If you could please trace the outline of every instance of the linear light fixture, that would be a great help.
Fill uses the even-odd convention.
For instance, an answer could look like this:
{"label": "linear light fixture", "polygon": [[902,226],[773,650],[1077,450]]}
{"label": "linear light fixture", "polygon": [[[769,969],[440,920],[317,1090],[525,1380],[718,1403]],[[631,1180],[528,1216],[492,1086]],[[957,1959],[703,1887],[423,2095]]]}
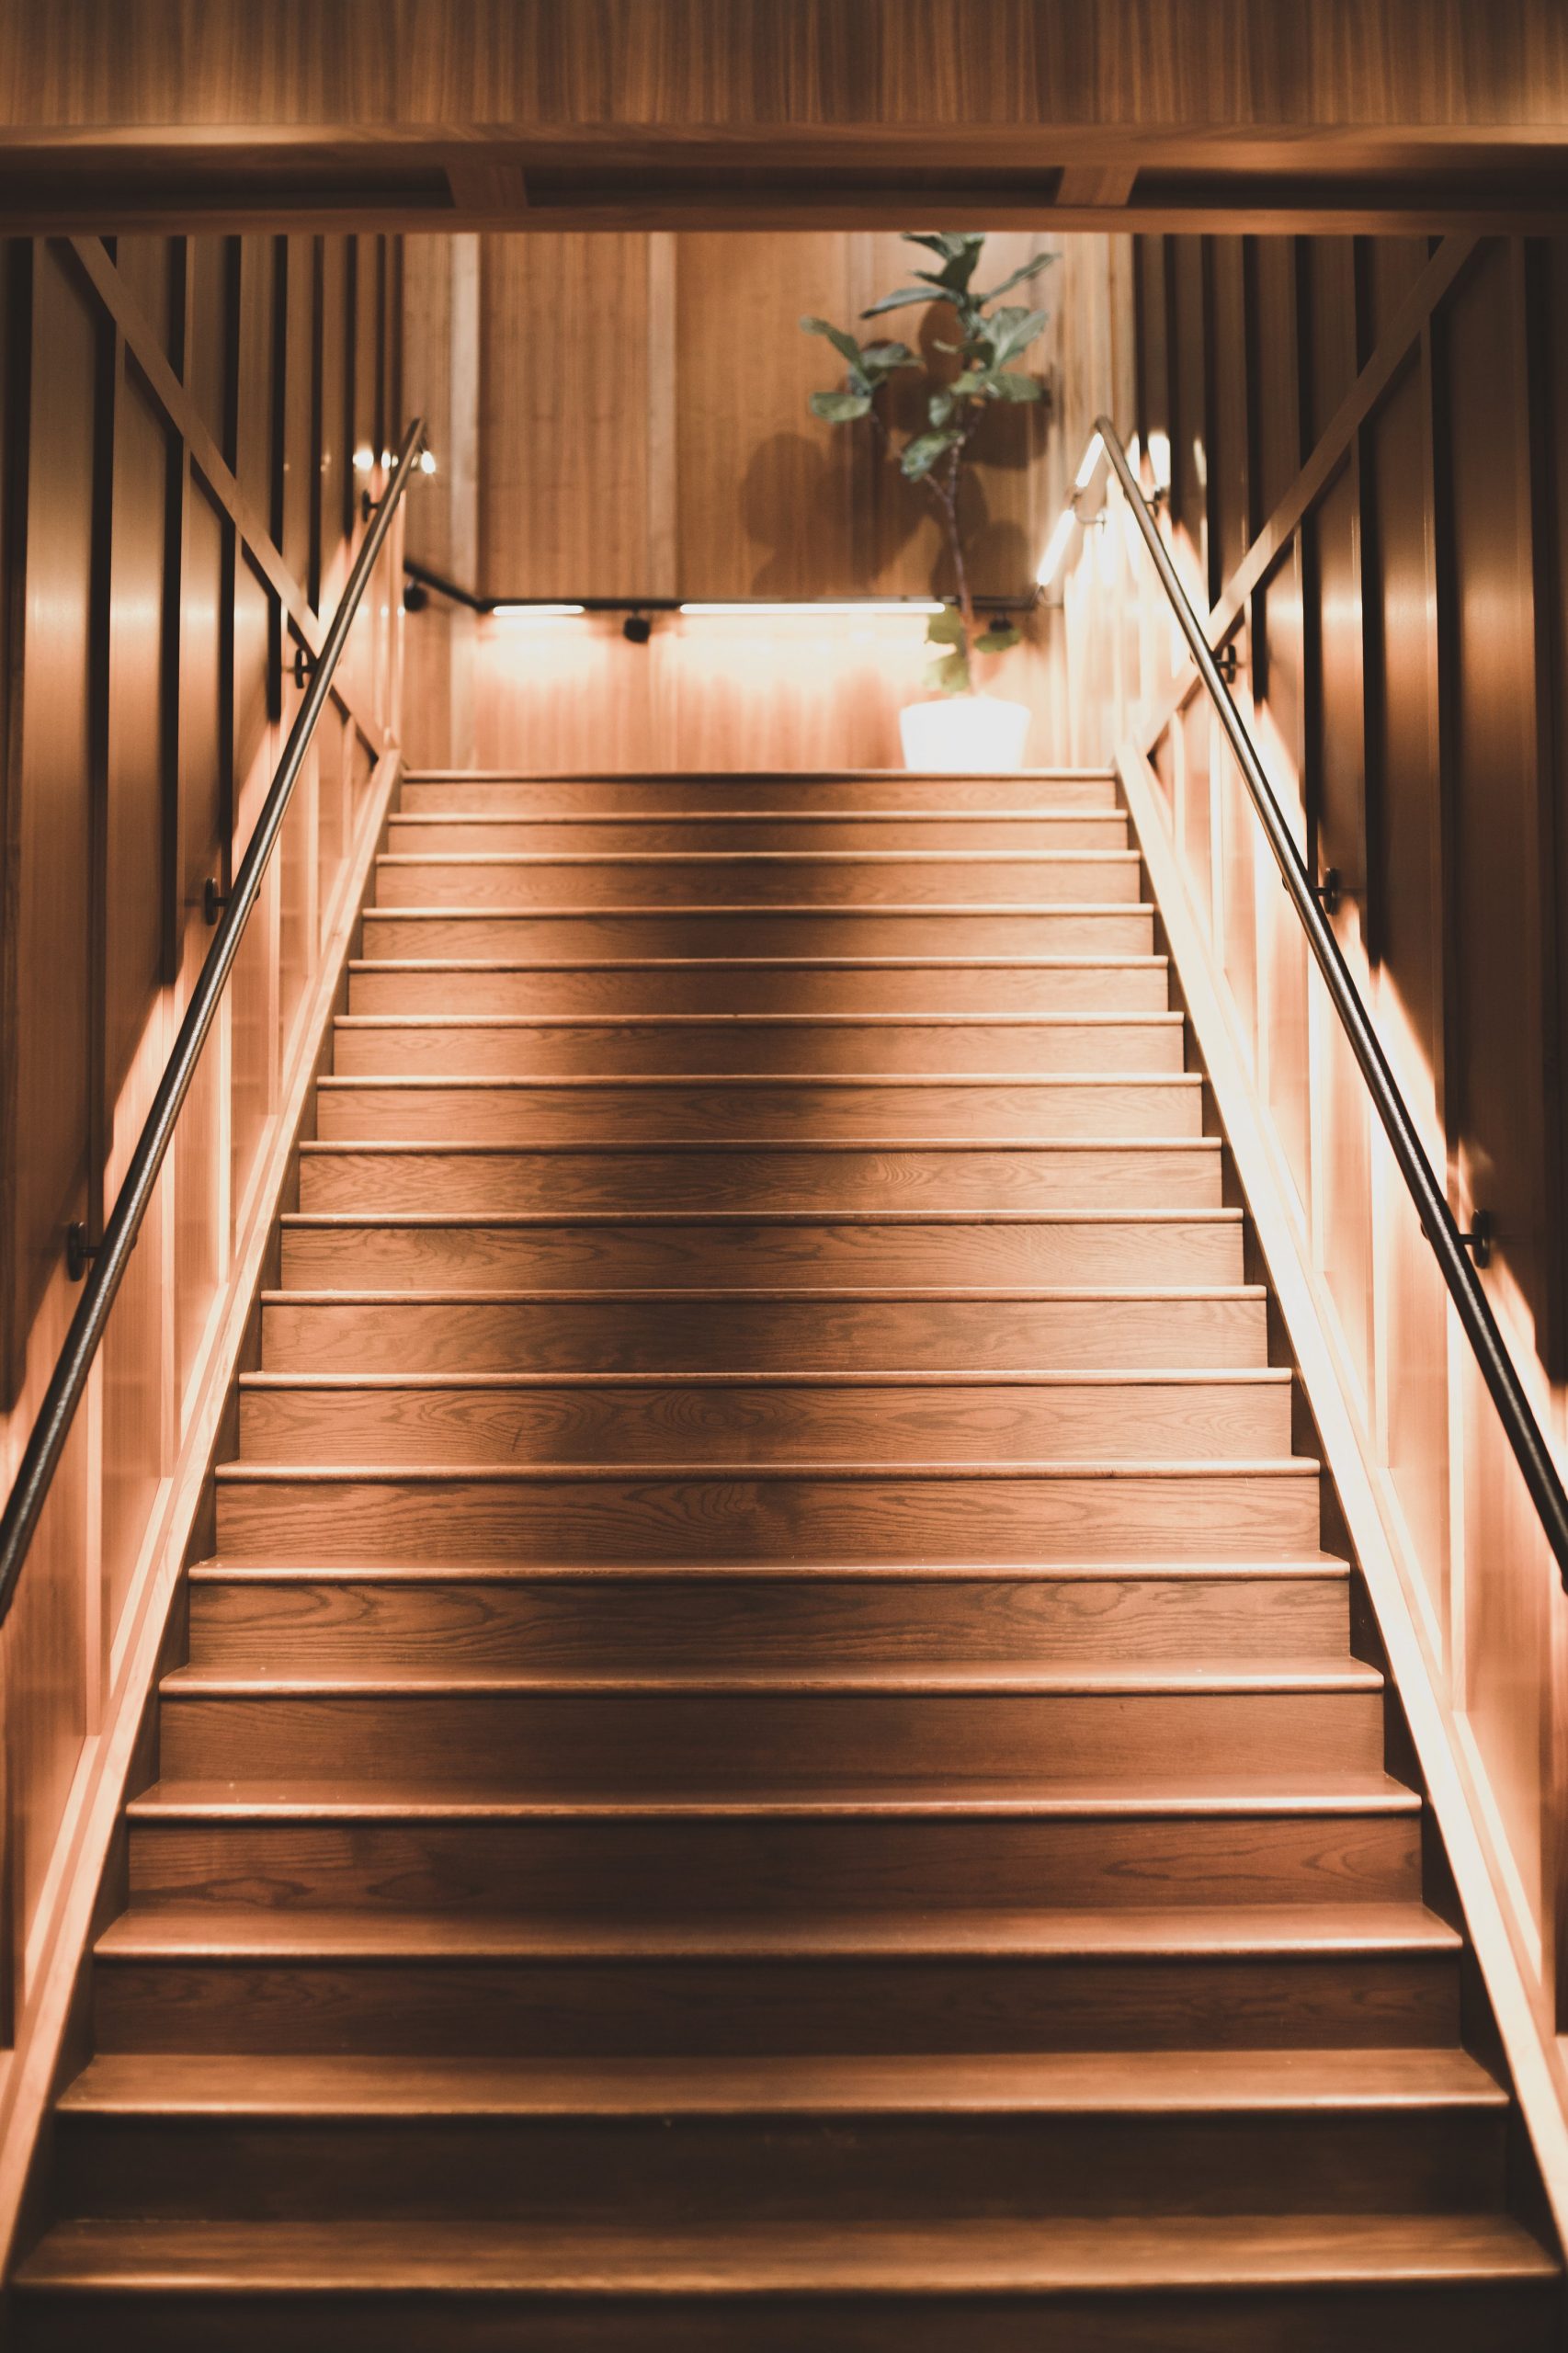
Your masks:
{"label": "linear light fixture", "polygon": [[746,600],[681,603],[678,608],[679,614],[689,617],[765,617],[800,614],[846,616],[915,615],[931,617],[945,609],[940,600],[906,598],[893,599],[866,599],[851,600]]}
{"label": "linear light fixture", "polygon": [[582,603],[560,602],[519,602],[499,604],[490,608],[492,619],[528,621],[582,616],[585,608]]}
{"label": "linear light fixture", "polygon": [[1054,579],[1065,552],[1077,517],[1073,507],[1069,506],[1063,509],[1053,530],[1037,574],[1037,580],[1041,588],[1048,588]]}
{"label": "linear light fixture", "polygon": [[1096,431],[1090,441],[1074,477],[1074,489],[1075,494],[1081,494],[1088,488],[1102,454],[1104,446],[1101,435]]}

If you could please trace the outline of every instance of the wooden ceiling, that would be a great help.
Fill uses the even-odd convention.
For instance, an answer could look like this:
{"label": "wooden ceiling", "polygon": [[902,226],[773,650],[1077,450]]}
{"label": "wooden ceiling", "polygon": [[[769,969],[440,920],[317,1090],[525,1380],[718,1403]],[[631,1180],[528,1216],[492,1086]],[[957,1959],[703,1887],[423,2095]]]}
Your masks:
{"label": "wooden ceiling", "polygon": [[1568,196],[1568,6],[1554,0],[0,0],[0,227],[38,232],[206,224],[496,228],[979,224],[1290,229],[1557,228]]}

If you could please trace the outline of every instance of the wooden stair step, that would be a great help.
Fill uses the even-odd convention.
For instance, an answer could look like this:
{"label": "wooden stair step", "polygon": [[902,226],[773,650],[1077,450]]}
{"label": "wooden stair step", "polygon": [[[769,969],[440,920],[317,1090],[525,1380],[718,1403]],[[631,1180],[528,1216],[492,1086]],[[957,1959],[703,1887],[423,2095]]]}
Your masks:
{"label": "wooden stair step", "polygon": [[429,1910],[657,1915],[1024,1908],[1047,1889],[1057,1908],[1107,1909],[1177,1899],[1185,1904],[1404,1903],[1420,1897],[1420,1799],[1376,1770],[1294,1779],[1010,1784],[954,1779],[886,1787],[713,1789],[688,1795],[648,1790],[574,1798],[526,1797],[472,1784],[439,1791],[425,1784],[164,1782],[130,1805],[130,1900],[140,1910],[246,1900],[296,1912],[323,1906],[402,1909],[415,1887]]}
{"label": "wooden stair step", "polygon": [[1142,898],[1142,860],[1135,850],[828,849],[807,852],[572,852],[538,856],[524,852],[381,854],[374,870],[374,903],[378,908],[535,909],[842,906],[858,913],[883,905],[995,908],[1011,905],[1139,905]]}
{"label": "wooden stair step", "polygon": [[1163,1139],[1198,1136],[1201,1129],[1203,1081],[1197,1074],[1168,1073],[1107,1077],[1006,1074],[949,1077],[835,1074],[793,1080],[767,1074],[735,1074],[706,1080],[669,1074],[543,1079],[415,1077],[322,1078],[317,1090],[318,1135],[323,1141],[464,1141],[505,1143],[695,1141],[745,1135],[909,1140],[977,1133],[1043,1140],[1058,1137]]}
{"label": "wooden stair step", "polygon": [[292,1372],[597,1370],[1044,1370],[1263,1366],[1267,1352],[1266,1295],[1260,1287],[862,1289],[838,1288],[492,1291],[266,1292],[262,1303],[263,1370]]}
{"label": "wooden stair step", "polygon": [[95,2058],[62,2095],[61,2110],[71,2115],[269,2116],[596,2115],[860,2115],[947,2110],[960,2113],[1146,2114],[1385,2108],[1417,2113],[1450,2108],[1506,2112],[1508,2095],[1478,2061],[1458,2048],[1433,2049],[1119,2052],[1040,2052],[805,2058],[773,2054],[505,2062],[493,2070],[474,2059],[276,2055],[261,2060],[223,2053],[108,2054]]}
{"label": "wooden stair step", "polygon": [[651,851],[688,855],[961,849],[1000,851],[1126,850],[1130,823],[1122,811],[1077,812],[1040,806],[1008,811],[928,805],[898,809],[839,808],[810,812],[779,808],[717,813],[700,806],[634,813],[606,812],[528,813],[477,811],[398,811],[389,825],[388,849],[397,855],[521,853],[541,856],[587,852],[606,856]]}
{"label": "wooden stair step", "polygon": [[498,1219],[412,1213],[356,1220],[341,1214],[290,1213],[281,1220],[283,1287],[441,1288],[668,1287],[687,1278],[709,1289],[727,1283],[862,1280],[872,1284],[928,1283],[1238,1282],[1244,1274],[1242,1212],[1222,1209],[1201,1213],[1150,1211],[1031,1217],[1023,1212],[926,1220],[914,1213],[852,1212],[836,1220],[764,1211],[695,1222],[671,1211],[601,1212],[558,1218],[518,1212]]}
{"label": "wooden stair step", "polygon": [[1199,1135],[1151,1143],[1131,1139],[1026,1143],[980,1135],[895,1144],[825,1140],[806,1142],[733,1135],[706,1142],[620,1145],[303,1143],[300,1149],[301,1208],[303,1211],[633,1212],[641,1209],[736,1211],[753,1208],[832,1215],[854,1210],[924,1208],[938,1212],[1157,1208],[1208,1211],[1221,1206],[1222,1170],[1221,1140]]}
{"label": "wooden stair step", "polygon": [[342,1558],[410,1562],[550,1560],[788,1560],[837,1546],[856,1560],[972,1558],[977,1548],[994,1560],[1070,1558],[1292,1557],[1318,1542],[1321,1511],[1319,1465],[1304,1457],[1258,1462],[886,1464],[869,1462],[447,1465],[374,1470],[355,1466],[230,1463],[217,1470],[217,1541],[226,1555],[309,1564]]}
{"label": "wooden stair step", "polygon": [[133,1908],[108,1926],[94,1947],[94,2046],[100,2051],[340,2051],[552,2056],[642,2052],[858,2052],[1325,2046],[1375,2049],[1449,2044],[1459,2038],[1460,1938],[1418,1903],[979,1910],[975,1909],[672,1919],[287,1910],[257,1904]]}
{"label": "wooden stair step", "polygon": [[1142,2221],[1086,2218],[1043,2235],[1037,2222],[755,2223],[628,2234],[623,2228],[520,2234],[516,2222],[434,2224],[415,2234],[390,2222],[74,2222],[56,2227],[20,2277],[20,2326],[22,2353],[46,2344],[77,2353],[112,2340],[120,2353],[208,2351],[218,2331],[228,2353],[275,2347],[280,2325],[301,2353],[386,2346],[390,2311],[396,2311],[399,2353],[491,2352],[524,2326],[531,2353],[574,2353],[591,2343],[645,2353],[733,2353],[741,2328],[749,2353],[797,2353],[805,2332],[823,2353],[868,2353],[895,2341],[911,2353],[950,2353],[956,2340],[1000,2353],[1035,2353],[1044,2325],[1057,2353],[1324,2353],[1328,2346],[1377,2345],[1381,2353],[1544,2353],[1558,2342],[1556,2265],[1526,2230],[1505,2217],[1335,2216]]}
{"label": "wooden stair step", "polygon": [[912,1018],[899,1016],[800,1015],[780,1012],[623,1016],[601,1020],[514,1015],[345,1016],[334,1025],[334,1074],[338,1076],[512,1076],[699,1075],[703,1074],[940,1075],[975,1071],[1105,1076],[1179,1073],[1184,1065],[1181,1015],[1162,1011],[1131,1017],[1109,1015]]}
{"label": "wooden stair step", "polygon": [[519,1790],[706,1786],[727,1771],[737,1787],[790,1779],[896,1782],[938,1770],[970,1778],[1101,1779],[1113,1770],[1147,1774],[1176,1754],[1200,1757],[1210,1773],[1372,1770],[1383,1761],[1382,1685],[1376,1672],[1350,1660],[1334,1667],[1102,1670],[876,1668],[808,1674],[478,1676],[362,1673],[327,1677],[185,1669],[165,1676],[160,1689],[161,1768],[173,1779],[405,1776],[413,1760],[432,1783],[471,1779],[476,1753]]}
{"label": "wooden stair step", "polygon": [[[92,2090],[93,2070],[58,2112],[60,2183],[71,2211],[103,2217],[387,2217],[611,2222],[634,2197],[639,2222],[757,2219],[906,2222],[918,2214],[1053,2217],[1291,2211],[1485,2212],[1502,2205],[1506,2095],[1460,2052],[1396,2053],[1385,2086],[1361,2053],[1230,2052],[1204,2076],[1199,2053],[1163,2053],[1148,2065],[1123,2053],[668,2061],[511,2063],[477,2084],[472,2066],[392,2061],[377,2097],[356,2097],[369,2070],[350,2055],[322,2100],[308,2060],[193,2059],[199,2082],[184,2099],[153,2081],[159,2054],[109,2058],[120,2084],[107,2103]],[[265,2079],[247,2098],[246,2075]]]}
{"label": "wooden stair step", "polygon": [[349,964],[349,1014],[356,1017],[527,1015],[584,1017],[637,1012],[650,1019],[683,1015],[707,1016],[715,1003],[734,1014],[981,1017],[1003,1011],[1021,1017],[1084,1014],[1130,1017],[1169,1011],[1169,972],[1166,959],[1151,954],[1117,957],[971,958],[679,958],[532,963],[483,959],[355,960]]}
{"label": "wooden stair step", "polygon": [[1061,1374],[715,1375],[302,1375],[241,1374],[239,1455],[246,1461],[368,1464],[703,1460],[707,1461],[864,1459],[957,1463],[968,1459],[1236,1460],[1282,1456],[1290,1452],[1293,1385],[1288,1367]]}
{"label": "wooden stair step", "polygon": [[553,909],[366,908],[360,946],[366,960],[492,959],[529,961],[656,958],[835,958],[1115,956],[1149,958],[1154,948],[1153,907],[1129,901],[1112,905],[857,905],[707,904],[640,908],[585,903]]}
{"label": "wooden stair step", "polygon": [[191,1664],[257,1669],[286,1657],[302,1670],[423,1664],[512,1671],[530,1668],[720,1668],[767,1659],[785,1668],[846,1664],[869,1655],[919,1663],[1118,1657],[1125,1661],[1204,1657],[1213,1665],[1315,1662],[1345,1655],[1348,1640],[1348,1567],[1343,1561],[1311,1556],[1296,1563],[881,1564],[830,1563],[672,1569],[669,1563],[391,1568],[361,1563],[290,1567],[219,1559],[194,1567],[189,1579]]}
{"label": "wooden stair step", "polygon": [[860,812],[970,809],[983,814],[1043,808],[1062,812],[1118,812],[1118,787],[1110,769],[1037,769],[996,777],[926,774],[898,770],[817,773],[798,771],[727,773],[716,771],[550,777],[502,771],[410,771],[400,788],[400,814],[418,812],[583,815],[596,813],[659,815],[671,809],[711,810],[717,816],[756,811],[831,815],[850,807]]}

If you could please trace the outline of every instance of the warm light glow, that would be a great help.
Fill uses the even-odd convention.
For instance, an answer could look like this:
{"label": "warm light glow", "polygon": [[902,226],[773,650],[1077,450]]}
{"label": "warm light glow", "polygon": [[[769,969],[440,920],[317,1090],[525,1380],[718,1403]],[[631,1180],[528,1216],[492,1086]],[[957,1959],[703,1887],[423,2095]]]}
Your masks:
{"label": "warm light glow", "polygon": [[354,472],[360,473],[369,473],[375,470],[375,458],[373,450],[367,445],[361,445],[354,450],[352,461]]}
{"label": "warm light glow", "polygon": [[1089,487],[1103,450],[1103,438],[1096,432],[1092,438],[1074,477],[1074,487],[1075,493],[1082,493]]}
{"label": "warm light glow", "polygon": [[422,473],[427,476],[435,474],[438,469],[434,454],[426,448],[420,453],[419,469]]}
{"label": "warm light glow", "polygon": [[499,604],[492,608],[491,618],[517,621],[528,621],[581,617],[586,608],[580,603],[556,602]]}
{"label": "warm light glow", "polygon": [[741,617],[813,616],[833,615],[863,617],[891,615],[936,616],[945,608],[938,600],[903,599],[836,601],[799,600],[777,601],[693,602],[679,605],[679,614],[688,617],[736,616]]}
{"label": "warm light glow", "polygon": [[1073,509],[1069,507],[1063,510],[1053,531],[1037,574],[1038,583],[1042,587],[1049,587],[1054,579],[1067,548],[1076,518]]}

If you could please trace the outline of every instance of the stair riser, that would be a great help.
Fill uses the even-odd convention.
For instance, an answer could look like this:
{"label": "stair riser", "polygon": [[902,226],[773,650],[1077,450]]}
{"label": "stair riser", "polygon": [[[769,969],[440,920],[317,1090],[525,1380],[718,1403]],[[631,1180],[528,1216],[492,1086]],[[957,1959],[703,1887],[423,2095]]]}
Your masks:
{"label": "stair riser", "polygon": [[526,2219],[530,2228],[594,2222],[610,2228],[634,2209],[640,2229],[755,2221],[944,2222],[959,2211],[979,2220],[1299,2211],[1321,2213],[1488,2211],[1501,2202],[1502,2120],[1440,2112],[1435,2114],[1104,2118],[979,2117],[792,2119],[587,2118],[311,2122],[62,2120],[62,2190],[71,2212],[142,2218]]}
{"label": "stair riser", "polygon": [[733,1136],[905,1139],[1006,1137],[1034,1140],[1127,1138],[1158,1140],[1198,1136],[1202,1123],[1201,1090],[1183,1078],[1025,1083],[856,1083],[680,1081],[647,1086],[631,1081],[552,1086],[549,1082],[469,1086],[460,1083],[323,1082],[318,1097],[318,1135],[322,1141],[454,1141],[503,1143],[721,1141]]}
{"label": "stair riser", "polygon": [[547,1819],[525,1823],[173,1824],[135,1821],[131,1835],[131,1895],[138,1907],[271,1904],[299,1915],[312,1910],[430,1911],[459,1915],[687,1917],[694,1913],[789,1916],[791,1909],[840,1915],[996,1907],[1273,1904],[1415,1901],[1420,1893],[1419,1821],[1414,1814],[1341,1817],[1303,1813],[1243,1820],[1201,1816],[1027,1822],[964,1814],[951,1820]]}
{"label": "stair riser", "polygon": [[872,1664],[1094,1663],[1206,1660],[1210,1665],[1321,1664],[1345,1655],[1349,1627],[1345,1578],[1241,1573],[990,1577],[864,1573],[835,1575],[551,1576],[380,1581],[361,1577],[267,1581],[200,1576],[190,1585],[191,1663],[259,1673],[283,1663],[306,1675],[351,1668],[514,1673],[562,1671],[711,1673],[773,1664],[779,1673]]}
{"label": "stair riser", "polygon": [[1120,812],[926,813],[891,811],[856,815],[846,811],[776,816],[587,813],[585,818],[424,812],[392,818],[386,847],[392,855],[412,857],[501,854],[541,856],[645,854],[726,856],[949,850],[992,853],[1125,852],[1129,846],[1128,820]]}
{"label": "stair riser", "polygon": [[1015,853],[971,855],[937,850],[926,858],[828,855],[821,858],[619,859],[594,856],[546,860],[381,857],[376,865],[375,903],[380,909],[496,909],[822,906],[860,911],[883,906],[991,907],[1014,904],[1107,906],[1137,904],[1142,895],[1140,859],[1131,852],[1027,858]]}
{"label": "stair riser", "polygon": [[356,1016],[552,1016],[677,1015],[710,1013],[716,1001],[735,1013],[973,1015],[1144,1015],[1164,1013],[1169,1006],[1168,972],[1163,959],[1028,964],[679,962],[611,965],[425,967],[355,963],[351,968],[348,1011]]}
{"label": "stair riser", "polygon": [[1147,909],[1072,907],[1043,912],[935,908],[902,914],[891,908],[815,907],[801,911],[745,905],[661,911],[597,910],[585,900],[583,913],[415,913],[371,909],[365,915],[361,951],[367,960],[454,958],[540,961],[612,959],[853,957],[1147,957],[1153,952],[1153,915]]}
{"label": "stair riser", "polygon": [[1153,1284],[1235,1285],[1244,1278],[1241,1223],[1203,1222],[903,1224],[697,1225],[400,1228],[373,1223],[283,1231],[282,1279],[285,1287],[316,1288],[508,1290],[551,1288],[723,1286],[858,1283],[869,1286]]}
{"label": "stair riser", "polygon": [[1433,2289],[1395,2282],[1364,2292],[1290,2288],[1281,2290],[1121,2294],[831,2298],[779,2296],[752,2304],[727,2297],[627,2299],[449,2296],[397,2301],[392,2338],[386,2296],[226,2297],[216,2292],[140,2296],[121,2290],[73,2298],[20,2296],[17,2353],[275,2353],[281,2341],[298,2353],[799,2353],[806,2341],[818,2353],[1346,2353],[1347,2347],[1376,2347],[1379,2353],[1559,2353],[1562,2323],[1557,2291],[1550,2286],[1460,2282]]}
{"label": "stair riser", "polygon": [[985,778],[881,772],[841,777],[803,773],[546,778],[456,775],[405,778],[399,801],[401,813],[487,813],[492,815],[665,814],[672,811],[787,812],[832,815],[847,809],[890,813],[923,809],[939,812],[963,808],[982,813],[1117,811],[1117,786],[1108,773],[1058,771]]}
{"label": "stair riser", "polygon": [[848,1211],[1070,1212],[1074,1210],[1213,1210],[1221,1206],[1221,1164],[1218,1147],[1204,1143],[1159,1147],[863,1148],[772,1147],[755,1150],[681,1150],[410,1152],[304,1151],[301,1162],[301,1209],[310,1211],[476,1213],[665,1211],[839,1212]]}
{"label": "stair riser", "polygon": [[263,1308],[263,1369],[294,1372],[606,1370],[1130,1370],[1257,1367],[1266,1361],[1265,1302],[1251,1295],[1131,1300],[873,1299],[606,1296],[575,1300],[346,1302],[277,1300]]}
{"label": "stair riser", "polygon": [[435,1482],[356,1476],[261,1480],[225,1471],[217,1488],[217,1542],[224,1558],[278,1564],[553,1562],[679,1563],[847,1559],[863,1562],[1175,1559],[1297,1559],[1316,1550],[1320,1540],[1319,1483],[1315,1464],[1279,1476],[1215,1472],[1166,1475],[1131,1467],[1114,1475],[965,1477],[959,1468],[934,1479],[777,1476],[767,1478],[534,1476],[521,1481],[460,1472]]}
{"label": "stair riser", "polygon": [[1459,2031],[1459,1964],[1454,1955],[1351,1952],[1334,1958],[1219,1957],[1123,1960],[828,1959],[798,1964],[766,1961],[428,1962],[384,1958],[369,1966],[326,1959],[315,1962],[97,1961],[93,1971],[96,2047],[105,2051],[246,2052],[387,2052],[542,2057],[772,2052],[818,2054],[1226,2048],[1429,2048],[1453,2042]]}
{"label": "stair riser", "polygon": [[1159,1775],[1185,1757],[1211,1776],[1378,1771],[1383,1759],[1382,1708],[1379,1695],[1353,1690],[1301,1693],[1212,1691],[1033,1696],[577,1691],[547,1688],[530,1692],[342,1693],[312,1696],[163,1696],[161,1771],[169,1779],[300,1781],[324,1777],[471,1787],[477,1771],[514,1794],[763,1788],[807,1775],[825,1791],[838,1777],[885,1790],[949,1773],[983,1782]]}
{"label": "stair riser", "polygon": [[826,1461],[943,1461],[1268,1459],[1290,1452],[1291,1394],[1289,1383],[1197,1376],[1183,1380],[1040,1385],[953,1381],[730,1385],[697,1382],[497,1387],[241,1389],[240,1453],[250,1461],[366,1465]]}
{"label": "stair riser", "polygon": [[340,1022],[335,1031],[335,1074],[537,1077],[769,1073],[807,1076],[827,1073],[960,1076],[977,1071],[1040,1075],[1170,1074],[1184,1067],[1181,1025],[1172,1021],[1017,1024],[745,1022],[733,1019],[710,1024],[630,1026],[609,1022],[551,1029],[449,1026],[359,1028]]}

